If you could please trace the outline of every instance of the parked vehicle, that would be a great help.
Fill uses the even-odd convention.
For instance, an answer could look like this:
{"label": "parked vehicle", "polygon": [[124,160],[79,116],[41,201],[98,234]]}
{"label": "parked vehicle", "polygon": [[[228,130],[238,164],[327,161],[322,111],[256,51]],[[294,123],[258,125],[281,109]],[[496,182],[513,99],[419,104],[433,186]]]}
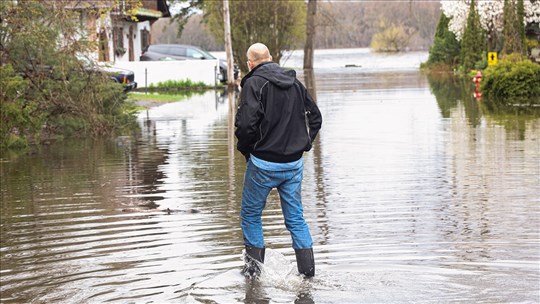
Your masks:
{"label": "parked vehicle", "polygon": [[[176,60],[212,59],[218,59],[208,52],[195,46],[176,44],[156,44],[154,45],[149,45],[144,48],[139,60],[142,61]],[[227,65],[226,60],[221,59],[219,60],[220,66],[220,71],[218,76],[219,80],[223,83],[227,82]],[[234,69],[234,78],[238,80],[239,69],[235,64]]]}
{"label": "parked vehicle", "polygon": [[[86,73],[92,73],[101,74],[109,78],[116,83],[122,84],[125,92],[136,89],[137,85],[135,78],[134,72],[129,70],[107,66],[97,64],[89,59],[84,57],[78,58],[82,65],[81,72]],[[55,72],[53,66],[39,63],[31,60],[19,74],[25,78],[34,78],[43,77],[60,81],[69,81],[70,75],[66,76]]]}
{"label": "parked vehicle", "polygon": [[79,61],[81,62],[83,66],[85,71],[104,74],[108,77],[113,81],[117,83],[122,84],[125,92],[133,90],[137,88],[137,82],[135,82],[135,76],[133,71],[125,69],[110,66],[105,63],[99,63],[85,56],[80,55],[82,56],[78,56]]}
{"label": "parked vehicle", "polygon": [[128,92],[137,88],[137,82],[134,81],[135,77],[134,72],[129,70],[118,68],[112,67],[108,67],[100,66],[97,70],[108,75],[114,82],[122,84],[124,88],[124,92]]}

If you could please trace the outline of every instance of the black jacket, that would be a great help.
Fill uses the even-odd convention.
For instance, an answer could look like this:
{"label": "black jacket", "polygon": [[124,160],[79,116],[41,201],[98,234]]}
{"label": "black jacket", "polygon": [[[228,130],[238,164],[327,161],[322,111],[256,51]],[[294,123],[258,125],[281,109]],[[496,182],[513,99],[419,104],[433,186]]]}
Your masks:
{"label": "black jacket", "polygon": [[306,89],[296,78],[296,72],[292,70],[285,70],[272,61],[257,66],[242,79],[241,86],[242,87],[240,104],[237,111],[235,124],[236,128],[235,134],[238,139],[237,148],[247,159],[250,153],[261,159],[272,162],[284,163],[300,159],[305,151],[309,151],[322,123],[321,113]]}

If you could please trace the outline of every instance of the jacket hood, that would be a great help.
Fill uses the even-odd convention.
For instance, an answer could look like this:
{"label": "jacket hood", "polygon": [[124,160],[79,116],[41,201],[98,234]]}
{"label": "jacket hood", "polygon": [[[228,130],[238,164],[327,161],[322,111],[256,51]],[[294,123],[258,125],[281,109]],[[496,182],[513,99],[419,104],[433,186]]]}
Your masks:
{"label": "jacket hood", "polygon": [[258,76],[263,78],[269,81],[278,87],[286,89],[290,87],[294,84],[296,77],[296,72],[293,70],[287,70],[280,67],[277,63],[271,62],[267,62],[261,64],[256,67],[251,71],[243,78],[241,82],[241,86],[243,86],[246,80],[253,76]]}

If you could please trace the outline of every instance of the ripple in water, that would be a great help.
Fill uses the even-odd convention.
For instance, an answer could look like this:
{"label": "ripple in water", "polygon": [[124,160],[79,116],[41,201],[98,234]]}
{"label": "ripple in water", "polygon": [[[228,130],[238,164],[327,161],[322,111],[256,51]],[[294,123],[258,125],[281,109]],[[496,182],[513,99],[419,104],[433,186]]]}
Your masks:
{"label": "ripple in water", "polygon": [[[448,90],[443,100],[420,73],[405,68],[379,73],[323,67],[331,72],[318,75],[318,102],[324,117],[323,128],[313,150],[305,155],[304,212],[315,241],[316,277],[307,281],[298,276],[290,237],[284,226],[277,194],[272,192],[263,215],[267,260],[260,280],[246,280],[241,274],[243,241],[238,219],[245,159],[235,150],[233,110],[218,92],[207,93],[141,113],[141,138],[122,138],[115,142],[67,142],[45,148],[31,155],[2,156],[0,171],[0,300],[4,303],[143,303],[369,303],[440,302],[537,303],[540,295],[539,245],[540,199],[540,119],[531,116],[515,124],[503,124],[506,118],[486,113],[480,105],[450,96],[456,90]],[[365,60],[364,52],[357,59]]]}

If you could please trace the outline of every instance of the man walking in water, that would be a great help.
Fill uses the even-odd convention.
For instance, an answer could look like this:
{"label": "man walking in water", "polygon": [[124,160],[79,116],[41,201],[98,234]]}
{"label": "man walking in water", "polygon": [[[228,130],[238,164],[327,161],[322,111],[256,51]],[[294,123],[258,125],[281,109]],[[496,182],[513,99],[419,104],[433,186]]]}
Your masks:
{"label": "man walking in water", "polygon": [[245,275],[253,276],[258,274],[260,270],[255,261],[263,263],[265,248],[261,217],[268,195],[273,188],[277,188],[279,195],[286,226],[291,235],[299,273],[311,278],[316,273],[312,246],[313,242],[308,226],[304,220],[301,196],[301,188],[303,176],[303,153],[310,150],[322,124],[321,113],[306,89],[296,78],[296,71],[286,70],[274,63],[267,47],[260,43],[254,43],[247,51],[247,63],[250,71],[241,81],[241,98],[235,122],[236,130],[235,134],[238,139],[237,148],[246,158],[247,162],[242,196],[241,221],[246,253],[246,264],[243,271]]}

